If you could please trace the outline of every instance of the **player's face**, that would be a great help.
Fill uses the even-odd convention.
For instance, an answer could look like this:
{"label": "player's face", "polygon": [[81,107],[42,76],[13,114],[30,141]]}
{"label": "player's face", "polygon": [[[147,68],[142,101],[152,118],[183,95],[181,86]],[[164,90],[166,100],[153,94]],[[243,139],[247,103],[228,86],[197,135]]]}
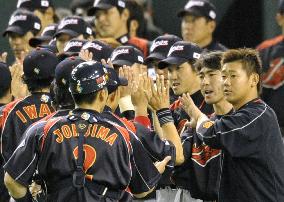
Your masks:
{"label": "player's face", "polygon": [[224,95],[227,101],[230,102],[236,109],[236,106],[240,107],[247,103],[246,102],[246,101],[251,94],[251,92],[256,89],[254,89],[253,78],[253,73],[249,76],[245,70],[244,69],[241,62],[237,61],[236,62],[232,62],[224,64],[222,68],[222,76]]}
{"label": "player's face", "polygon": [[58,52],[60,53],[64,52],[64,48],[68,41],[69,41],[73,38],[69,35],[67,34],[60,34],[56,39],[56,44]]}
{"label": "player's face", "polygon": [[178,66],[177,65],[173,65],[168,67],[168,72],[170,84],[170,86],[172,89],[175,95],[180,95],[184,93],[191,92],[191,87],[196,85],[197,76],[195,72],[193,70],[190,64],[186,62]]}
{"label": "player's face", "polygon": [[222,80],[221,71],[204,67],[199,71],[198,75],[200,79],[201,88],[201,92],[205,99],[206,103],[211,104],[215,104],[217,103],[224,98],[223,90],[222,85]]}
{"label": "player's face", "polygon": [[183,17],[181,27],[182,36],[184,41],[188,41],[193,42],[197,44],[202,44],[210,37],[211,37],[214,30],[212,30],[212,22],[207,20],[205,17],[198,17],[190,15],[187,15]]}
{"label": "player's face", "polygon": [[33,32],[27,32],[25,35],[21,36],[15,33],[10,33],[8,34],[9,42],[11,48],[13,52],[15,57],[19,59],[20,59],[22,51],[27,52],[31,50],[32,49],[29,45],[29,40],[35,36],[31,33]]}
{"label": "player's face", "polygon": [[158,68],[158,62],[160,61],[155,61],[153,62],[152,63],[153,68],[154,66],[155,72],[156,74],[160,76],[163,75],[166,83],[167,80],[168,82],[168,70],[167,68],[161,69]]}
{"label": "player's face", "polygon": [[99,36],[103,38],[109,38],[107,37],[113,38],[117,38],[121,36],[121,30],[125,23],[126,26],[126,21],[124,21],[122,15],[121,15],[116,7],[113,7],[107,10],[100,10],[96,12],[95,24],[96,30]]}

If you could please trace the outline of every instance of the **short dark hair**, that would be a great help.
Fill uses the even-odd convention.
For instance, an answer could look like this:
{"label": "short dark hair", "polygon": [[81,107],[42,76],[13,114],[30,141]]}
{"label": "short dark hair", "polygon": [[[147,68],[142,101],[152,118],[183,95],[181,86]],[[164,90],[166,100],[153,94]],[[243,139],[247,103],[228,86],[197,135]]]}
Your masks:
{"label": "short dark hair", "polygon": [[25,83],[27,85],[29,92],[33,93],[34,92],[41,90],[41,89],[50,87],[51,84],[53,80],[53,78],[39,79],[33,79],[24,77],[24,74],[22,77],[23,83]]}
{"label": "short dark hair", "polygon": [[58,86],[54,80],[51,85],[50,88],[50,92],[53,103],[55,105],[56,109],[73,109],[75,106],[74,102],[72,98],[72,96],[67,87]]}
{"label": "short dark hair", "polygon": [[95,91],[97,92],[93,92],[88,94],[73,94],[72,96],[75,103],[79,105],[84,103],[89,104],[90,104],[96,100],[97,98],[98,92],[100,91]]}
{"label": "short dark hair", "polygon": [[201,55],[200,59],[198,59],[194,66],[195,66],[196,71],[198,72],[204,67],[211,69],[218,70],[222,69],[221,68],[221,61],[223,53],[224,52],[219,51],[215,51],[213,52],[205,53]]}
{"label": "short dark hair", "polygon": [[258,74],[260,78],[259,81],[259,83],[257,85],[258,94],[261,94],[262,87],[261,85],[262,65],[261,60],[259,56],[259,54],[256,50],[248,48],[242,48],[238,49],[233,49],[226,51],[223,55],[221,63],[222,66],[227,63],[234,62],[238,61],[242,63],[242,66],[245,71],[246,71],[248,76],[254,73]]}

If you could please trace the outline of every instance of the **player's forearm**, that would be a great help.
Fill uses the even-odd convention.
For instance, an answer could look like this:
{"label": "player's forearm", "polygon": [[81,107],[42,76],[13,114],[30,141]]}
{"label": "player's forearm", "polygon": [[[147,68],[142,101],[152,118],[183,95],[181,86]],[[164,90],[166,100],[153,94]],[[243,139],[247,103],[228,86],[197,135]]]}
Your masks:
{"label": "player's forearm", "polygon": [[175,163],[176,165],[180,165],[183,164],[184,160],[183,149],[180,137],[177,131],[175,126],[172,122],[168,122],[162,126],[163,134],[164,139],[165,139],[173,143],[176,149],[176,156]]}
{"label": "player's forearm", "polygon": [[20,184],[16,181],[6,172],[5,174],[4,181],[5,185],[7,188],[11,196],[15,199],[19,199],[23,197],[27,194],[27,188],[24,186]]}

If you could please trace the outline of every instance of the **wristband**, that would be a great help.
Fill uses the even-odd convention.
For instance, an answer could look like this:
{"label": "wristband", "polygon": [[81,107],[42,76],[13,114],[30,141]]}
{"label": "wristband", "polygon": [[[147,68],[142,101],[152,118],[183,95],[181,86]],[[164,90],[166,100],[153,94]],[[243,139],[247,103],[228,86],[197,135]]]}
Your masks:
{"label": "wristband", "polygon": [[31,193],[27,190],[26,195],[23,197],[18,199],[12,198],[16,201],[14,202],[32,202],[32,197]]}
{"label": "wristband", "polygon": [[174,122],[171,112],[169,109],[170,108],[162,108],[164,109],[157,110],[156,113],[161,127],[165,124],[170,122]]}

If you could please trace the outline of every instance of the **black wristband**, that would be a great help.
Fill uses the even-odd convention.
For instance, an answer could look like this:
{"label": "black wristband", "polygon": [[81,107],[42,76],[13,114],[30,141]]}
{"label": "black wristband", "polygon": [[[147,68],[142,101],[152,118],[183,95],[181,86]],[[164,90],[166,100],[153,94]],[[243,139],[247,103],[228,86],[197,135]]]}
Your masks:
{"label": "black wristband", "polygon": [[12,198],[16,201],[14,202],[32,202],[32,197],[31,193],[27,190],[26,195],[23,197],[18,199]]}
{"label": "black wristband", "polygon": [[170,122],[174,122],[171,112],[169,109],[170,108],[163,108],[161,109],[156,111],[157,116],[161,127],[162,126],[165,124]]}

